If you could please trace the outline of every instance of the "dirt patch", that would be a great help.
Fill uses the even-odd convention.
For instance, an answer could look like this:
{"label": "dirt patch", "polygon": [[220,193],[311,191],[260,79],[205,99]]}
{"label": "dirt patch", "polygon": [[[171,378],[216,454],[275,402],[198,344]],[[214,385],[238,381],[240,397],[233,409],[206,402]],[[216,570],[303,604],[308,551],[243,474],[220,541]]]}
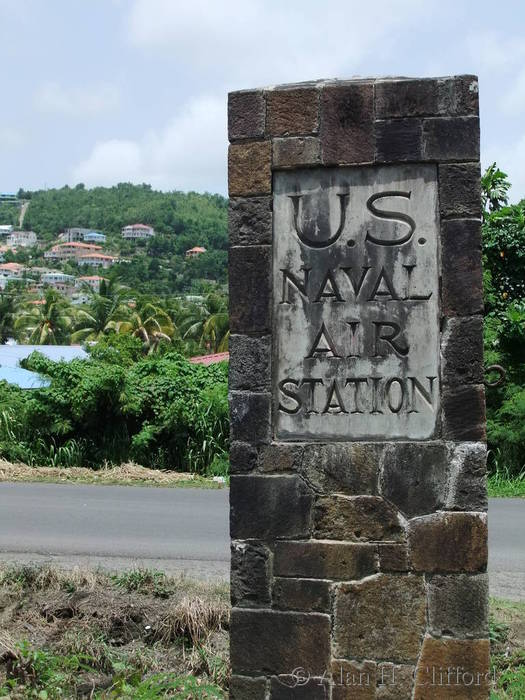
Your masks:
{"label": "dirt patch", "polygon": [[[50,567],[0,567],[0,698],[9,687],[11,698],[95,698],[136,697],[132,691],[144,683],[161,690],[150,697],[223,697],[220,693],[228,684],[228,655],[229,593],[226,584],[210,584],[168,577],[159,572],[136,570],[114,575],[77,569],[69,572]],[[189,682],[196,684],[195,694],[173,695],[171,691],[178,682],[185,694]]]}

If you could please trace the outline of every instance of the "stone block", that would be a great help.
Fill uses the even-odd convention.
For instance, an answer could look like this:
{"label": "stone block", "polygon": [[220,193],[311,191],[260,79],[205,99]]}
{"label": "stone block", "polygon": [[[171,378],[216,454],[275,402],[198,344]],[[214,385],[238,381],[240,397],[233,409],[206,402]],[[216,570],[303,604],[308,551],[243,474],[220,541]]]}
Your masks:
{"label": "stone block", "polygon": [[487,449],[484,443],[461,443],[451,446],[449,487],[446,504],[446,509],[469,511],[487,511],[488,505],[486,479],[486,465]]}
{"label": "stone block", "polygon": [[468,385],[453,389],[446,389],[442,395],[442,409],[443,437],[448,440],[469,441],[482,441],[486,440],[485,394],[483,385]]}
{"label": "stone block", "polygon": [[475,116],[468,117],[449,117],[429,118],[423,120],[423,160],[440,161],[478,161],[480,156],[480,142],[479,119]]}
{"label": "stone block", "polygon": [[271,162],[272,152],[270,140],[250,143],[234,144],[230,145],[228,153],[228,171],[229,193],[231,197],[239,196],[244,197],[249,196],[270,194],[272,189]]}
{"label": "stone block", "polygon": [[229,700],[266,700],[267,680],[265,677],[246,677],[233,675],[230,682],[229,695]]}
{"label": "stone block", "polygon": [[375,88],[376,118],[381,119],[409,117],[420,117],[452,115],[457,116],[464,116],[477,115],[479,110],[478,101],[478,84],[476,76],[464,75],[451,78],[439,79],[388,79],[376,81]]}
{"label": "stone block", "polygon": [[241,91],[228,94],[228,133],[230,141],[246,138],[257,138],[264,136],[265,124],[265,117],[266,107],[263,93],[260,91]]}
{"label": "stone block", "polygon": [[483,288],[481,258],[481,232],[480,221],[473,219],[457,219],[442,222],[441,238],[442,244],[442,312],[444,316],[468,316],[483,313]]}
{"label": "stone block", "polygon": [[462,575],[433,576],[428,583],[428,599],[429,633],[435,637],[448,636],[463,638],[482,638],[488,636],[488,574],[472,575]]}
{"label": "stone block", "polygon": [[408,550],[406,544],[378,544],[379,560],[379,567],[381,572],[405,572],[409,570]]}
{"label": "stone block", "polygon": [[426,637],[423,644],[421,656],[417,667],[414,700],[487,700],[490,690],[489,655],[490,651],[488,639],[473,640],[436,639]]}
{"label": "stone block", "polygon": [[255,469],[257,464],[257,451],[255,447],[248,443],[235,441],[230,444],[230,470],[231,474],[247,473]]}
{"label": "stone block", "polygon": [[272,241],[272,202],[271,197],[245,197],[243,198],[230,198],[228,214],[229,218],[229,238],[230,246],[259,245],[269,245]]}
{"label": "stone block", "polygon": [[234,608],[232,612],[231,621],[230,655],[232,666],[240,674],[265,673],[278,675],[289,674],[296,668],[302,667],[312,676],[324,674],[329,666],[330,646],[330,616],[321,614],[272,611],[262,611]]}
{"label": "stone block", "polygon": [[314,508],[314,536],[320,539],[325,539],[355,541],[378,541],[382,540],[399,541],[404,539],[404,530],[403,525],[395,508],[383,499],[376,496],[331,496],[319,498]]}
{"label": "stone block", "polygon": [[[297,444],[287,444],[273,443],[261,449],[258,462],[259,470],[263,472],[298,472],[302,462],[304,449],[303,445]],[[307,453],[310,448],[308,445]]]}
{"label": "stone block", "polygon": [[452,512],[432,514],[411,520],[408,527],[409,543],[409,553],[413,569],[417,571],[429,573],[447,572],[454,573],[472,573],[485,571],[487,563],[487,520],[485,515],[480,513]]}
{"label": "stone block", "polygon": [[277,577],[274,579],[273,592],[273,606],[279,609],[303,611],[322,612],[330,612],[331,603],[330,586],[329,581],[310,579],[283,578]]}
{"label": "stone block", "polygon": [[340,580],[356,580],[375,573],[377,569],[377,565],[374,546],[366,544],[348,544],[344,543],[312,541],[304,542],[283,542],[276,542],[274,556],[274,575],[288,577]]}
{"label": "stone block", "polygon": [[476,163],[439,164],[439,190],[440,212],[442,218],[466,218],[470,217],[481,218],[481,213],[480,164]]}
{"label": "stone block", "polygon": [[376,700],[398,700],[411,699],[414,682],[415,667],[411,665],[395,664],[388,662],[378,664],[377,671],[377,683]]}
{"label": "stone block", "polygon": [[267,135],[272,137],[317,134],[319,127],[319,90],[312,88],[296,88],[292,89],[267,91]]}
{"label": "stone block", "polygon": [[285,168],[293,168],[301,166],[311,166],[320,164],[321,158],[320,140],[315,137],[289,137],[287,138],[277,138],[273,140],[273,165],[274,169]]}
{"label": "stone block", "polygon": [[229,339],[230,360],[229,365],[229,387],[233,390],[239,390],[266,391],[270,390],[271,376],[270,366],[271,346],[271,336],[254,337],[232,334]]}
{"label": "stone block", "polygon": [[422,125],[421,120],[413,119],[399,119],[395,120],[389,120],[379,121],[375,123],[376,135],[376,158],[377,162],[382,163],[411,161],[420,161],[422,158]]}
{"label": "stone block", "polygon": [[230,392],[230,427],[232,440],[250,443],[255,446],[270,441],[270,394],[242,392]]}
{"label": "stone block", "polygon": [[380,481],[380,493],[395,505],[408,517],[430,513],[439,509],[444,505],[448,476],[448,454],[446,446],[441,443],[401,443],[389,445],[384,457]]}
{"label": "stone block", "polygon": [[329,681],[321,677],[306,679],[301,679],[297,676],[291,675],[286,675],[271,678],[271,689],[270,700],[327,700],[330,696]]}
{"label": "stone block", "polygon": [[251,542],[250,543],[233,541],[231,545],[231,601],[233,606],[262,607],[271,605],[270,581],[271,577],[271,554],[269,550],[264,544]]}
{"label": "stone block", "polygon": [[425,589],[423,577],[411,575],[402,576],[386,574],[379,574],[359,582],[341,584],[336,591],[335,604],[334,637],[334,653],[337,658],[371,658],[401,662],[412,662],[417,660],[426,622],[426,604]]}
{"label": "stone block", "polygon": [[322,163],[327,165],[373,163],[375,154],[374,114],[373,83],[364,81],[358,81],[351,83],[329,85],[323,88],[321,96],[321,126],[320,130],[322,155]]}
{"label": "stone block", "polygon": [[271,309],[270,305],[271,293],[271,262],[269,246],[254,246],[252,247],[231,247],[229,253],[230,320],[230,327],[231,333],[269,333],[271,328]]}
{"label": "stone block", "polygon": [[375,700],[377,667],[374,661],[365,661],[361,663],[355,661],[339,660],[333,660],[331,668],[332,692],[332,700]]}
{"label": "stone block", "polygon": [[478,316],[463,318],[457,317],[447,318],[442,334],[441,348],[442,352],[442,380],[444,385],[450,385],[456,387],[463,384],[482,384],[484,377],[483,348],[483,318]]}
{"label": "stone block", "polygon": [[310,491],[299,477],[295,476],[235,476],[231,478],[230,493],[230,525],[231,537],[235,539],[270,539],[280,537],[303,537],[309,535],[312,498]]}
{"label": "stone block", "polygon": [[304,452],[303,458],[299,468],[303,478],[311,484],[314,489],[323,493],[331,493],[336,492],[352,495],[368,494],[373,495],[377,493],[377,482],[381,460],[385,449],[384,445],[368,443],[334,443],[330,444],[310,444]]}
{"label": "stone block", "polygon": [[440,113],[459,116],[463,115],[468,116],[479,116],[479,88],[477,76],[467,74],[441,80],[439,92]]}

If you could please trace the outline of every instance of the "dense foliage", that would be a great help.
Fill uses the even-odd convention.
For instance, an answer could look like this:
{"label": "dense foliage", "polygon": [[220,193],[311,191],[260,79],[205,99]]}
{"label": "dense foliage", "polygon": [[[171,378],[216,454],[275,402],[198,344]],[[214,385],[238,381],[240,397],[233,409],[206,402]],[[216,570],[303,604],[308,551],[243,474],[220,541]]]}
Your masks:
{"label": "dense foliage", "polygon": [[177,353],[143,357],[140,339],[114,336],[94,346],[89,359],[55,363],[35,352],[23,365],[51,379],[49,387],[28,392],[1,382],[0,387],[0,456],[12,461],[21,461],[31,464],[99,467],[106,462],[117,463],[133,460],[150,467],[202,473],[223,473],[225,468],[228,434],[227,387],[227,366],[223,363],[208,366],[191,364]]}

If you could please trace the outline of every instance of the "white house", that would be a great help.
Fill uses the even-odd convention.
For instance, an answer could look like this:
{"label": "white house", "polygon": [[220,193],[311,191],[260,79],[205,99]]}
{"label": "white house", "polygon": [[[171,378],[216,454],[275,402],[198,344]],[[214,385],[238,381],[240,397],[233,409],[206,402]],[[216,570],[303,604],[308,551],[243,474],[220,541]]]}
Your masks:
{"label": "white house", "polygon": [[66,229],[61,233],[60,233],[58,238],[61,242],[68,243],[78,242],[95,243],[106,243],[106,235],[99,232],[88,228],[73,227]]}
{"label": "white house", "polygon": [[94,292],[99,293],[102,281],[108,281],[104,277],[96,275],[91,276],[82,276],[77,279],[77,285],[82,287],[88,285]]}
{"label": "white house", "polygon": [[186,251],[185,256],[186,258],[190,258],[195,257],[202,254],[206,252],[206,250],[204,247],[196,246]]}
{"label": "white house", "polygon": [[121,232],[123,239],[146,239],[154,236],[155,234],[153,227],[143,224],[138,223],[134,224],[128,225],[122,228]]}
{"label": "white house", "polygon": [[23,279],[23,275],[27,268],[21,264],[15,263],[4,263],[0,265],[0,289],[3,290],[7,285],[9,281],[19,281]]}
{"label": "white house", "polygon": [[70,293],[73,289],[75,285],[75,277],[61,272],[56,271],[46,273],[41,276],[41,280],[42,284],[50,286],[59,291],[65,293]]}
{"label": "white house", "polygon": [[6,244],[9,248],[15,248],[22,247],[22,248],[35,246],[37,243],[37,236],[35,232],[31,231],[25,231],[13,231],[7,235]]}
{"label": "white house", "polygon": [[105,269],[110,267],[117,262],[118,262],[118,258],[116,256],[100,254],[101,253],[89,253],[81,256],[77,258],[78,265],[89,265],[95,267],[101,267]]}
{"label": "white house", "polygon": [[13,231],[14,227],[13,225],[0,225],[0,236],[5,235],[7,235]]}
{"label": "white house", "polygon": [[82,256],[95,253],[102,250],[101,246],[76,242],[68,242],[70,243],[59,244],[54,246],[44,254],[44,258],[57,260],[78,259]]}

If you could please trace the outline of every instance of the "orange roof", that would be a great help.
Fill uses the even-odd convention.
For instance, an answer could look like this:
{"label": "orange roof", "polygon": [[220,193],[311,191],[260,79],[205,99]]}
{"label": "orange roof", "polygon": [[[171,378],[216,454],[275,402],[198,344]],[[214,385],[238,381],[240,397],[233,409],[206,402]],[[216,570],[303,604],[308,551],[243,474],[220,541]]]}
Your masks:
{"label": "orange roof", "polygon": [[206,250],[204,247],[196,246],[186,251],[186,253],[195,252],[206,252]]}
{"label": "orange roof", "polygon": [[93,276],[82,276],[78,277],[79,280],[92,281],[102,281],[106,280],[106,278],[99,276],[95,275]]}
{"label": "orange roof", "polygon": [[136,224],[129,224],[123,227],[126,228],[135,228],[148,229],[152,228],[152,226],[139,223],[134,223]]}
{"label": "orange roof", "polygon": [[229,352],[225,352],[221,353],[217,353],[208,355],[200,356],[189,358],[189,362],[195,364],[200,364],[209,365],[211,364],[229,360]]}
{"label": "orange roof", "polygon": [[90,253],[79,256],[82,259],[86,258],[103,259],[112,260],[116,259],[115,256],[107,255],[96,253]]}
{"label": "orange roof", "polygon": [[24,267],[24,266],[18,263],[10,262],[12,263],[5,263],[0,265],[0,269],[10,271],[19,271],[25,268]]}
{"label": "orange roof", "polygon": [[94,250],[101,250],[103,247],[93,244],[88,244],[77,242],[71,242],[60,244],[53,246],[52,250],[57,250],[67,248],[72,248],[70,247],[76,248]]}

